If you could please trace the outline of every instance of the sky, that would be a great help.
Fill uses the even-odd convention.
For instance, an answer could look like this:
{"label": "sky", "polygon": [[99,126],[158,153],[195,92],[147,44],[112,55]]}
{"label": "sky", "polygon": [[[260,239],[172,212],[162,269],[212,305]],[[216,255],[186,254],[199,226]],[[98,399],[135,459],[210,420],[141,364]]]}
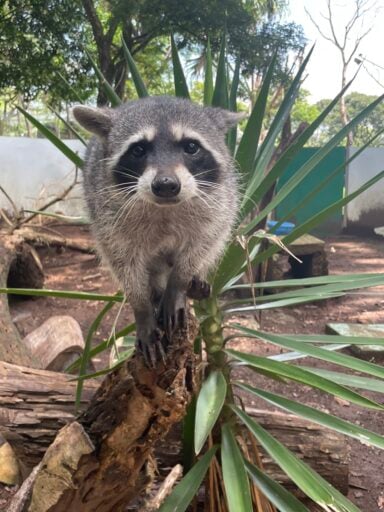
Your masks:
{"label": "sky", "polygon": [[[307,67],[308,75],[303,85],[311,94],[310,101],[314,102],[324,98],[330,99],[335,96],[341,87],[341,59],[339,51],[333,44],[327,41],[320,35],[306,13],[305,8],[309,11],[314,19],[325,32],[329,33],[329,26],[321,15],[327,14],[327,0],[289,0],[288,12],[285,17],[285,21],[294,21],[303,26],[310,47],[312,43],[316,43],[315,50]],[[377,0],[376,9],[364,16],[363,25],[357,23],[356,28],[351,35],[347,48],[353,47],[357,37],[371,27],[371,31],[362,40],[356,55],[362,54],[365,59],[363,65],[350,90],[372,95],[384,94],[384,0]],[[331,7],[334,13],[336,33],[340,36],[344,33],[344,27],[350,18],[354,9],[355,0],[331,0]],[[358,69],[358,65],[352,61],[346,78],[350,79]]]}

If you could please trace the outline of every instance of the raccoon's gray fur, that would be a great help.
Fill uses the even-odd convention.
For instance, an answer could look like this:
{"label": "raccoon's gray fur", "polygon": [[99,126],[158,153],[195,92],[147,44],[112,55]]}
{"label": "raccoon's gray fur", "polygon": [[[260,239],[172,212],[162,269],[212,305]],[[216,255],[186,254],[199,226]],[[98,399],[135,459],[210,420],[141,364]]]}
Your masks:
{"label": "raccoon's gray fur", "polygon": [[[229,238],[237,214],[238,194],[234,164],[225,144],[225,134],[242,116],[219,108],[201,107],[187,100],[164,96],[145,98],[127,103],[115,109],[101,109],[79,106],[73,109],[74,116],[81,125],[96,135],[89,143],[84,171],[84,189],[95,236],[100,250],[133,308],[137,325],[137,347],[143,354],[147,362],[154,365],[159,355],[164,358],[164,351],[175,329],[186,321],[184,313],[187,288],[193,279],[196,286],[200,285],[219,258]],[[159,326],[165,333],[165,337],[160,335]]]}

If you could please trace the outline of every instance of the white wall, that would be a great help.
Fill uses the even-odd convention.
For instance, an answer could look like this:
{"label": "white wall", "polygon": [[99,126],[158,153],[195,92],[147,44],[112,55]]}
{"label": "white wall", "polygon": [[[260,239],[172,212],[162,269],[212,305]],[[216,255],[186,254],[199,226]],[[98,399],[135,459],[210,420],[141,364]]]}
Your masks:
{"label": "white wall", "polygon": [[[44,204],[49,200],[63,192],[73,181],[75,170],[74,164],[68,159],[49,141],[45,139],[34,139],[23,137],[0,137],[0,184],[13,200],[18,208],[31,209],[36,209]],[[48,211],[74,216],[84,215],[84,210],[81,186],[77,186],[65,201],[53,205]],[[66,140],[65,143],[82,157],[86,148],[79,140]],[[10,203],[0,190],[0,207],[10,211]],[[81,181],[81,170],[78,175]]]}
{"label": "white wall", "polygon": [[[380,226],[384,226],[384,179],[382,179],[352,201],[347,206],[345,212],[347,227],[355,226],[358,227],[368,227],[372,228]],[[368,148],[355,158],[348,167],[346,178],[346,191],[348,195],[353,192],[384,169],[384,148]],[[357,148],[351,148],[350,155],[352,155],[356,152]]]}

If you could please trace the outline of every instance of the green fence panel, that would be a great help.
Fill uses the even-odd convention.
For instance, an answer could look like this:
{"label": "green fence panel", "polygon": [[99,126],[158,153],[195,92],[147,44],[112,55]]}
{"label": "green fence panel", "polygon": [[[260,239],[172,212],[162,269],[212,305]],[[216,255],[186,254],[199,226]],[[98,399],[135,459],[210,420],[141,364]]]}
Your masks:
{"label": "green fence panel", "polygon": [[[297,225],[301,224],[311,217],[344,196],[345,170],[338,173],[336,177],[332,178],[327,185],[307,202],[305,202],[305,198],[311,193],[313,189],[334,172],[336,168],[345,162],[346,158],[346,149],[343,147],[337,147],[332,150],[329,155],[320,162],[313,170],[287,198],[279,205],[275,211],[275,219],[278,220],[288,215],[292,210],[297,208],[302,203],[304,204],[294,214],[289,216],[286,220],[293,222]],[[291,163],[279,180],[277,186],[277,191],[284,187],[284,185],[319,148],[304,148]],[[324,235],[327,234],[340,232],[342,228],[343,218],[342,208],[341,210],[316,229],[316,233]]]}

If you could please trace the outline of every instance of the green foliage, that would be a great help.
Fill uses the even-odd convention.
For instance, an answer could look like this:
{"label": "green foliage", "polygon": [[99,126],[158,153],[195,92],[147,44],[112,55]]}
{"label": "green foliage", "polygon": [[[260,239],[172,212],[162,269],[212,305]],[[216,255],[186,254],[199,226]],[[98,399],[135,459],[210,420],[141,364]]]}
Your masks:
{"label": "green foliage", "polygon": [[[380,103],[376,109],[352,130],[354,140],[353,145],[357,147],[363,146],[367,140],[383,128],[384,108],[384,104]],[[339,112],[335,109],[322,125],[321,129],[312,144],[321,145],[341,129],[342,125]],[[378,98],[377,97],[356,92],[352,92],[346,96],[345,100],[347,111],[350,117],[353,118],[368,105]],[[376,141],[372,143],[372,146],[381,147],[384,145],[384,135],[381,135]],[[321,100],[314,106],[318,109],[321,110],[327,100]]]}
{"label": "green foliage", "polygon": [[71,84],[76,83],[83,92],[84,98],[88,96],[95,84],[89,81],[88,73],[90,69],[89,62],[81,47],[90,41],[88,28],[83,21],[83,11],[80,3],[75,3],[68,0],[55,2],[28,0],[15,0],[11,2],[2,2],[0,8],[1,35],[0,40],[0,90],[7,88],[13,88],[27,99],[35,97],[38,92],[55,92],[55,96],[64,99],[75,99],[70,90],[63,82],[57,72],[62,70]]}
{"label": "green foliage", "polygon": [[[214,442],[220,447],[220,459],[215,456],[216,446],[205,452],[191,468],[161,507],[162,511],[184,511],[197,493],[208,470],[207,489],[215,488],[222,496],[229,511],[252,511],[257,492],[262,491],[281,511],[306,511],[294,497],[257,468],[258,453],[247,449],[244,435],[238,427],[240,422],[300,489],[325,511],[358,512],[356,507],[253,420],[239,405],[235,392],[236,387],[290,412],[380,448],[384,448],[384,438],[376,433],[281,396],[233,380],[231,370],[239,363],[267,379],[295,382],[341,398],[361,407],[383,412],[384,407],[353,389],[383,391],[384,372],[383,367],[337,352],[348,344],[365,341],[325,335],[313,336],[274,334],[231,324],[231,336],[225,336],[224,330],[231,315],[281,307],[339,297],[351,290],[384,284],[384,274],[329,276],[318,278],[246,285],[236,284],[250,266],[266,261],[278,248],[265,246],[264,241],[273,237],[263,230],[267,216],[345,136],[348,130],[356,129],[381,107],[383,97],[375,99],[359,111],[347,126],[336,131],[297,172],[284,188],[264,205],[263,199],[282,174],[287,165],[310,140],[314,133],[331,114],[338,101],[337,97],[323,110],[306,113],[309,126],[283,154],[276,154],[276,147],[284,125],[293,108],[305,109],[305,93],[300,96],[300,85],[309,57],[309,53],[291,82],[262,140],[262,124],[278,58],[274,56],[267,71],[252,113],[237,145],[236,158],[242,176],[245,193],[235,234],[215,272],[211,276],[212,296],[195,304],[196,315],[200,322],[200,333],[207,351],[206,378],[186,420],[184,432],[187,466],[192,462],[192,446],[198,455]],[[222,40],[215,80],[210,77],[212,67],[209,50],[206,67],[208,74],[203,90],[195,88],[193,97],[199,96],[204,103],[225,106],[231,98],[231,106],[235,109],[234,94],[237,78],[229,73],[224,40]],[[80,384],[83,380],[89,357],[107,348],[113,340],[113,335],[97,347],[90,349],[92,335],[107,311],[117,302],[123,301],[121,295],[109,296],[91,294],[38,290],[30,294],[39,295],[64,296],[107,302],[91,327],[87,340],[87,353],[71,367],[80,368]],[[384,177],[384,171],[367,182],[358,190],[326,208],[284,237],[281,242],[288,244],[317,225],[339,208]],[[227,348],[227,342],[237,337],[247,337],[256,341],[272,343],[290,351],[275,357],[262,357]],[[305,356],[332,363],[342,368],[351,368],[369,377],[350,376],[343,372],[297,366],[291,362]],[[175,45],[171,44],[176,94],[190,95]],[[227,292],[240,287],[249,291],[249,296],[239,300],[228,299]],[[252,291],[277,286],[288,290],[254,298]],[[134,75],[138,73],[126,51],[127,66]],[[138,74],[134,83],[139,94],[143,91]],[[217,481],[222,481],[225,488],[225,498],[220,488]],[[94,66],[101,80],[105,79],[101,70]],[[131,324],[122,334],[129,334],[134,329]],[[256,201],[260,206],[256,214],[252,214]],[[55,136],[45,132],[56,146]],[[0,289],[1,293],[14,291],[7,289]],[[18,290],[25,294],[29,290]]]}

